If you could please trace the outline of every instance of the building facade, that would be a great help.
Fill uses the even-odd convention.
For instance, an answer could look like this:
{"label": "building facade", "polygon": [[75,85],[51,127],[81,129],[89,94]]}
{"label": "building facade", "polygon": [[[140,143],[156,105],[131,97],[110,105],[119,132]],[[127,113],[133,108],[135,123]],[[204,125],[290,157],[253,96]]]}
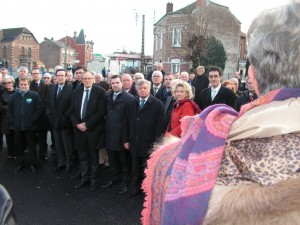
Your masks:
{"label": "building facade", "polygon": [[40,61],[39,54],[39,44],[31,31],[24,27],[19,28],[15,28],[5,29],[0,30],[0,67],[5,67],[11,71],[15,71],[21,66],[25,66],[30,69],[33,67],[41,67],[39,68],[45,67],[44,62]]}
{"label": "building facade", "polygon": [[76,56],[76,61],[74,61],[73,66],[81,65],[86,66],[87,66],[88,63],[93,61],[93,45],[94,45],[93,41],[86,41],[86,37],[84,33],[84,30],[82,29],[77,37],[77,31],[74,32],[74,36],[73,37],[67,36],[59,40],[64,43],[65,43],[73,49],[74,49],[77,55]]}
{"label": "building facade", "polygon": [[49,39],[44,37],[44,41],[40,43],[40,59],[44,62],[45,66],[48,70],[49,72],[54,71],[55,66],[59,65],[63,67],[64,68],[68,65],[73,65],[73,63],[76,59],[77,54],[74,49],[64,43],[60,41],[54,41],[53,38]]}
{"label": "building facade", "polygon": [[162,62],[165,71],[170,71],[174,73],[184,71],[189,71],[191,67],[190,61],[186,60],[185,57],[187,50],[186,44],[189,36],[195,34],[200,34],[204,36],[213,35],[222,42],[227,54],[227,60],[225,66],[224,74],[233,74],[239,67],[240,32],[241,24],[237,18],[230,12],[229,8],[207,0],[197,0],[197,1],[183,8],[173,12],[173,4],[168,2],[166,9],[166,13],[158,22],[154,24],[154,42],[153,57],[154,63]]}

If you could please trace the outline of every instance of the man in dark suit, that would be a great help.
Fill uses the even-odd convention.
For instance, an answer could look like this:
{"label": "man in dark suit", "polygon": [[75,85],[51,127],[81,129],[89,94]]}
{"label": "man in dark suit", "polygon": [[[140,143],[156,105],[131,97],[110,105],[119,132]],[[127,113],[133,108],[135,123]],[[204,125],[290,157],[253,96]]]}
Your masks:
{"label": "man in dark suit", "polygon": [[88,70],[83,66],[77,66],[75,69],[75,76],[74,76],[76,80],[72,83],[73,89],[74,90],[83,86],[82,81],[83,72],[84,73]]}
{"label": "man in dark suit", "polygon": [[[19,79],[22,77],[27,77],[28,73],[29,72],[27,67],[23,66],[20,66],[17,71],[18,72],[18,76],[15,80],[14,86],[15,88],[19,88]],[[3,76],[4,78],[4,75]]]}
{"label": "man in dark suit", "polygon": [[67,75],[65,69],[58,69],[55,74],[57,78],[57,84],[51,86],[49,92],[47,100],[47,113],[51,126],[53,130],[55,146],[58,164],[54,171],[56,172],[65,169],[65,172],[70,172],[71,168],[72,160],[72,125],[70,119],[70,112],[72,96],[72,86],[66,82]]}
{"label": "man in dark suit", "polygon": [[147,160],[148,160],[153,144],[164,132],[165,120],[163,103],[151,95],[150,94],[151,83],[148,81],[143,79],[138,81],[137,85],[138,97],[129,102],[126,115],[126,129],[124,129],[123,141],[125,149],[129,149],[132,157],[132,179],[130,185],[130,196],[134,196],[141,193],[141,185]]}
{"label": "man in dark suit", "polygon": [[116,183],[120,175],[122,175],[122,182],[119,194],[123,194],[127,192],[130,180],[131,168],[131,159],[130,152],[124,148],[122,140],[122,136],[124,127],[124,116],[126,113],[128,102],[135,97],[128,93],[122,88],[121,76],[117,75],[113,75],[111,78],[111,84],[112,90],[107,97],[107,114],[106,118],[105,141],[106,146],[108,150],[109,156],[109,163],[112,174],[110,181],[105,185],[102,186],[102,188],[106,188],[111,186]]}
{"label": "man in dark suit", "polygon": [[162,63],[158,63],[155,65],[155,69],[154,70],[149,72],[147,75],[146,79],[151,82],[152,82],[152,76],[154,71],[160,71],[164,77],[165,73],[163,70],[163,65]]}
{"label": "man in dark suit", "polygon": [[163,103],[163,91],[164,87],[163,82],[163,75],[160,70],[159,72],[158,70],[152,73],[152,85],[150,91],[151,94],[156,98],[162,101]]}
{"label": "man in dark suit", "polygon": [[30,82],[28,78],[21,77],[19,80],[19,85],[20,89],[12,96],[7,112],[7,116],[9,121],[13,126],[15,133],[16,150],[18,167],[15,169],[15,173],[21,171],[25,166],[24,161],[25,157],[24,150],[24,141],[26,141],[28,148],[28,152],[27,154],[30,165],[30,169],[32,173],[36,173],[36,162],[37,164],[36,155],[36,145],[35,141],[36,127],[38,122],[41,115],[41,101],[38,93],[29,90]]}
{"label": "man in dark suit", "polygon": [[137,95],[136,85],[140,79],[144,79],[144,75],[141,73],[135,73],[133,77],[133,79],[134,81],[130,90],[129,93],[134,96],[138,96]]}
{"label": "man in dark suit", "polygon": [[238,98],[237,103],[237,109],[239,112],[242,106],[243,105],[251,102],[258,98],[257,93],[256,95],[252,80],[248,77],[246,77],[246,82],[248,89],[247,91],[244,91],[242,95]]}
{"label": "man in dark suit", "polygon": [[71,119],[74,129],[74,134],[75,146],[78,150],[80,165],[81,179],[80,183],[75,186],[76,189],[81,188],[91,181],[90,191],[94,191],[97,187],[96,176],[99,163],[98,150],[104,146],[104,132],[105,122],[104,118],[106,111],[106,93],[104,89],[98,86],[94,85],[94,77],[90,72],[85,72],[82,77],[83,87],[78,88],[73,92],[71,110]]}
{"label": "man in dark suit", "polygon": [[214,104],[222,104],[222,103],[232,107],[233,109],[237,109],[236,97],[233,91],[221,85],[222,75],[220,68],[214,66],[209,69],[208,74],[209,72],[209,77],[210,87],[203,90],[200,95],[200,106],[201,110],[203,110],[207,107]]}
{"label": "man in dark suit", "polygon": [[39,152],[40,158],[44,160],[47,160],[47,146],[48,148],[47,141],[47,132],[50,127],[49,121],[45,111],[45,104],[47,96],[48,96],[49,86],[45,85],[41,80],[42,76],[39,68],[34,67],[31,71],[32,81],[30,85],[30,90],[38,93],[40,97],[41,101],[41,105],[42,115],[39,120],[37,124],[37,130],[38,138]]}

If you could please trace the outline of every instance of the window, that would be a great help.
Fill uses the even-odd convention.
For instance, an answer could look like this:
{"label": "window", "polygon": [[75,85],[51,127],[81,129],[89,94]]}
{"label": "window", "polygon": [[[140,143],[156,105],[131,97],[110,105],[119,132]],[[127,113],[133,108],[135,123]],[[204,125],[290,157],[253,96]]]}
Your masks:
{"label": "window", "polygon": [[25,53],[25,48],[23,47],[21,47],[21,55],[23,55],[24,57]]}
{"label": "window", "polygon": [[4,46],[3,51],[3,58],[6,58],[7,54],[7,48],[8,47]]}
{"label": "window", "polygon": [[158,49],[158,35],[155,35],[155,51],[159,50]]}
{"label": "window", "polygon": [[163,32],[161,30],[160,37],[160,49],[162,49],[163,43]]}
{"label": "window", "polygon": [[27,52],[28,54],[26,55],[31,56],[31,48],[29,47]]}
{"label": "window", "polygon": [[172,42],[172,46],[175,47],[181,47],[181,28],[175,27],[173,27],[173,31]]}
{"label": "window", "polygon": [[181,72],[180,71],[180,60],[178,59],[172,59],[171,62],[171,69],[173,74]]}

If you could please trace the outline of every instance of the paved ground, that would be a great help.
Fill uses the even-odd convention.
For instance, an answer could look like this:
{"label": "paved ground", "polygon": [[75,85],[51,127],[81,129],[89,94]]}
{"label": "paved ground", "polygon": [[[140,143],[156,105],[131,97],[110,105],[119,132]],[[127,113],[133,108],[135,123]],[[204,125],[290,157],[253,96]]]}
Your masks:
{"label": "paved ground", "polygon": [[[17,217],[19,225],[119,225],[129,225],[140,224],[140,215],[142,208],[143,200],[142,196],[138,196],[130,198],[126,195],[119,196],[118,191],[119,187],[117,186],[107,189],[99,189],[94,192],[89,191],[89,185],[79,190],[74,190],[74,186],[79,180],[70,180],[70,175],[63,172],[53,173],[54,162],[50,161],[46,162],[39,162],[38,167],[38,173],[32,174],[27,168],[17,174],[13,173],[16,166],[15,160],[6,160],[6,149],[4,148],[0,153],[0,183],[4,185],[13,198]],[[109,178],[109,169],[100,168],[98,180],[100,184],[105,184]]]}

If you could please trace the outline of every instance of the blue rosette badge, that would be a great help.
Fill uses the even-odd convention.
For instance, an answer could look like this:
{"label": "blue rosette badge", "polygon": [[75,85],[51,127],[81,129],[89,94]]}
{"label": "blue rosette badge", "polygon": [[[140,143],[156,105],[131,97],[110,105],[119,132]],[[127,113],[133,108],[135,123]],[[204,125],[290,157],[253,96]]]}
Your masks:
{"label": "blue rosette badge", "polygon": [[27,103],[31,103],[32,101],[32,99],[31,98],[27,98],[26,101]]}

